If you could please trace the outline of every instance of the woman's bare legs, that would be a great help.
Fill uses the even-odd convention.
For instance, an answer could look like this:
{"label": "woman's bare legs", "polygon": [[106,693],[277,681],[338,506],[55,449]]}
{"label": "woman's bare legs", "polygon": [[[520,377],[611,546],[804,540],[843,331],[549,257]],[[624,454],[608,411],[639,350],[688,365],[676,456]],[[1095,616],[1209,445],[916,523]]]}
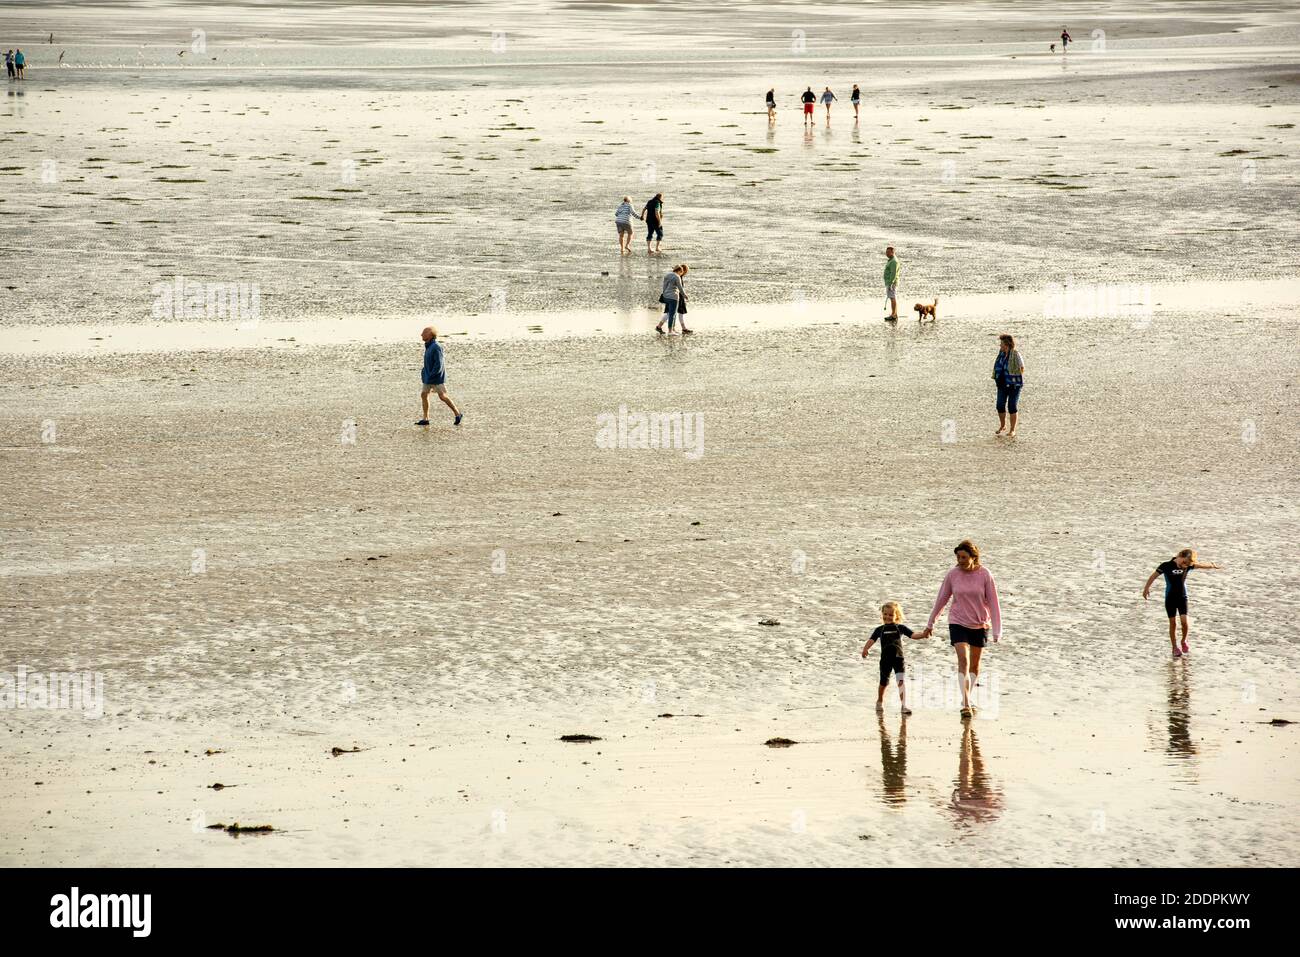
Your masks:
{"label": "woman's bare legs", "polygon": [[969,673],[970,695],[973,696],[974,690],[978,683],[979,671],[983,648],[972,646],[969,652],[970,656]]}
{"label": "woman's bare legs", "polygon": [[999,427],[995,434],[1000,434],[1006,429],[1006,413],[1001,411],[997,413],[999,418]]}
{"label": "woman's bare legs", "polygon": [[967,711],[970,707],[968,678],[969,668],[969,659],[970,645],[965,642],[960,642],[954,645],[957,657],[958,674],[962,697],[962,710]]}
{"label": "woman's bare legs", "polygon": [[1008,432],[1008,437],[1013,437],[1016,432],[1018,413],[1009,413],[1010,417],[1010,428]]}

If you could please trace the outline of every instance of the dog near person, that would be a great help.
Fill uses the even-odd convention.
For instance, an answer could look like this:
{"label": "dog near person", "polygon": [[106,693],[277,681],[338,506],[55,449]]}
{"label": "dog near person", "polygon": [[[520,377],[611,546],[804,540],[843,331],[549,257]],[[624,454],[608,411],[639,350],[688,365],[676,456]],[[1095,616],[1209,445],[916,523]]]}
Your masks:
{"label": "dog near person", "polygon": [[918,321],[924,321],[927,317],[932,320],[937,320],[937,312],[938,300],[937,296],[932,304],[916,303],[914,309],[918,314]]}

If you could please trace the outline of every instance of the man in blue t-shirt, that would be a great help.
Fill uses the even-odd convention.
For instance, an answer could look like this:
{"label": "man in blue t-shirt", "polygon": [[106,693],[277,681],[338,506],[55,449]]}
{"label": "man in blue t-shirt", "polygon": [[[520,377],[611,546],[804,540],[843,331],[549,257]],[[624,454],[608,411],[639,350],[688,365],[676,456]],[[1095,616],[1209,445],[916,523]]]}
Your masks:
{"label": "man in blue t-shirt", "polygon": [[429,395],[432,391],[450,408],[454,416],[454,425],[459,427],[464,416],[447,393],[445,384],[446,378],[443,350],[438,342],[436,328],[427,327],[421,332],[421,337],[425,344],[423,365],[421,375],[422,391],[421,389],[422,417],[416,424],[422,426],[429,426]]}

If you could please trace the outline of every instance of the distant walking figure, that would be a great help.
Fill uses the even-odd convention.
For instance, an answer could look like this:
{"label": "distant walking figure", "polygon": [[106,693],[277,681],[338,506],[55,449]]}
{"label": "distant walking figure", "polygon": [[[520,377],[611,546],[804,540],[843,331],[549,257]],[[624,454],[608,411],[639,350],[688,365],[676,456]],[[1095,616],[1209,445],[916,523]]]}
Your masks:
{"label": "distant walking figure", "polygon": [[1007,433],[1008,437],[1014,437],[1017,428],[1018,410],[1018,400],[1024,381],[1024,362],[1015,346],[1014,337],[1008,334],[1003,334],[999,336],[1000,349],[995,361],[992,375],[997,387],[996,409],[999,417],[999,427],[995,434],[1000,434],[1007,428],[1006,415],[1010,414],[1010,428]]}
{"label": "distant walking figure", "polygon": [[814,112],[817,99],[810,86],[801,95],[801,100],[803,104],[804,117],[805,125],[811,125],[814,120]]}
{"label": "distant walking figure", "polygon": [[1062,52],[1068,52],[1068,44],[1073,41],[1067,29],[1063,27],[1060,37],[1062,45]]}
{"label": "distant walking figure", "polygon": [[[647,254],[659,254],[663,235],[662,223],[663,219],[663,195],[661,191],[646,202],[639,217],[646,223],[647,231],[646,237],[647,247]],[[654,243],[653,251],[651,247],[652,239]]]}
{"label": "distant walking figure", "polygon": [[14,61],[17,77],[20,80],[25,79],[25,66],[26,58],[21,49],[16,49],[14,57]]}
{"label": "distant walking figure", "polygon": [[952,603],[948,616],[950,641],[956,652],[962,699],[961,717],[970,717],[974,712],[970,700],[971,691],[978,681],[980,659],[988,640],[990,623],[994,643],[1000,639],[1002,630],[998,595],[993,577],[980,563],[980,551],[970,540],[963,540],[954,549],[957,564],[945,577],[925,629],[917,638],[929,638],[935,622],[947,604]]}
{"label": "distant walking figure", "polygon": [[[664,276],[660,301],[664,307],[664,314],[656,328],[656,333],[664,334],[664,321],[668,323],[668,333],[672,332],[680,312],[684,312],[686,297],[683,280],[690,270],[686,264],[679,264]],[[687,329],[683,318],[682,325],[682,335],[691,334],[691,330]]]}
{"label": "distant walking figure", "polygon": [[460,426],[463,415],[449,396],[445,387],[446,375],[443,351],[437,340],[437,333],[435,327],[427,327],[421,332],[421,337],[425,344],[423,365],[421,375],[421,388],[422,418],[415,424],[421,426],[429,426],[429,392],[435,393],[442,402],[447,405],[454,415],[454,426]]}
{"label": "distant walking figure", "polygon": [[776,105],[774,87],[766,93],[766,106],[769,120],[774,122],[776,115]]}
{"label": "distant walking figure", "polygon": [[13,80],[16,76],[13,50],[10,49],[5,52],[4,57],[8,79]]}
{"label": "distant walking figure", "polygon": [[[1188,598],[1186,590],[1186,578],[1192,569],[1216,570],[1222,567],[1215,563],[1199,563],[1196,551],[1185,547],[1173,558],[1160,564],[1151,574],[1144,585],[1142,595],[1144,600],[1148,599],[1151,586],[1156,577],[1163,575],[1165,579],[1165,608],[1169,623],[1169,636],[1172,648],[1172,658],[1177,659],[1189,653],[1188,638],[1189,625],[1188,612]],[[1182,640],[1180,648],[1176,638],[1176,617],[1181,624]]]}
{"label": "distant walking figure", "polygon": [[861,96],[859,86],[855,83],[852,88],[851,99],[851,104],[853,108],[855,117],[855,122],[859,119],[859,114],[860,100]]}
{"label": "distant walking figure", "polygon": [[886,296],[890,304],[890,313],[889,320],[897,320],[897,284],[899,269],[899,264],[895,256],[894,246],[886,247],[885,254],[888,258],[884,269],[883,278],[886,291]]}
{"label": "distant walking figure", "polygon": [[635,213],[631,205],[629,196],[624,196],[621,203],[615,211],[615,217],[617,234],[621,255],[631,255],[632,228],[630,221],[633,216],[641,217]]}
{"label": "distant walking figure", "polygon": [[820,99],[825,109],[826,119],[827,124],[829,124],[831,104],[837,99],[829,87],[826,87]]}

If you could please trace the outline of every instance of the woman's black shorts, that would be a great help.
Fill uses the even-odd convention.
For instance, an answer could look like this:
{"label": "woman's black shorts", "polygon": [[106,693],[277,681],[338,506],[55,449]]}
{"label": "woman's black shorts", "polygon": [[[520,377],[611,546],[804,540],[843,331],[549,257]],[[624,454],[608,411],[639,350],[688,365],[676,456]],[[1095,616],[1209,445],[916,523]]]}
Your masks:
{"label": "woman's black shorts", "polygon": [[988,639],[988,630],[984,628],[978,629],[950,623],[949,627],[950,635],[950,644],[954,645],[963,642],[973,647],[984,648]]}

